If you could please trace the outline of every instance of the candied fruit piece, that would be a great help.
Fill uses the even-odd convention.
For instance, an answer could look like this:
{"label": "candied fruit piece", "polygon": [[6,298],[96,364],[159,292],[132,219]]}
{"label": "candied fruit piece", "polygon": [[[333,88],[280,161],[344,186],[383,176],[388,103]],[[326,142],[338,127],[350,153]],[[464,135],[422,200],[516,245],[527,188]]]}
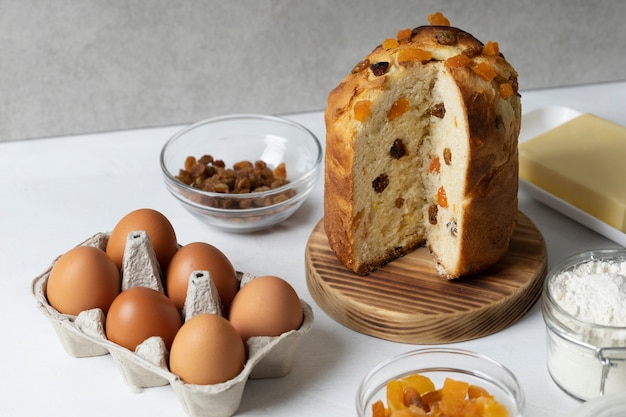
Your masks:
{"label": "candied fruit piece", "polygon": [[381,399],[372,404],[372,417],[386,417],[386,414],[384,405]]}
{"label": "candied fruit piece", "polygon": [[354,108],[354,117],[357,121],[363,122],[367,119],[370,114],[371,110],[371,102],[368,100],[362,100],[355,103]]}
{"label": "candied fruit piece", "polygon": [[382,47],[386,50],[388,50],[399,46],[399,42],[396,39],[392,38],[387,38],[389,39],[385,39],[382,43]]}
{"label": "candied fruit piece", "polygon": [[445,189],[442,185],[438,190],[437,193],[437,203],[440,207],[445,208],[448,206],[448,202],[446,193]]}
{"label": "candied fruit piece", "polygon": [[485,45],[483,49],[483,54],[488,55],[499,55],[500,53],[499,48],[499,44],[496,42],[488,41]]}
{"label": "candied fruit piece", "polygon": [[481,397],[474,400],[477,407],[478,415],[482,417],[509,417],[509,413],[505,406],[492,398],[485,397]]}
{"label": "candied fruit piece", "polygon": [[497,75],[496,72],[488,63],[484,62],[481,62],[475,66],[472,67],[472,70],[483,79],[486,81],[492,81],[495,77]]}
{"label": "candied fruit piece", "polygon": [[364,59],[355,65],[351,71],[352,74],[355,74],[364,70],[370,66],[370,62],[368,59]]}
{"label": "candied fruit piece", "polygon": [[430,25],[435,26],[450,26],[450,21],[440,12],[436,12],[436,13],[428,15],[428,21]]}
{"label": "candied fruit piece", "polygon": [[507,99],[512,95],[514,94],[514,92],[513,88],[510,84],[506,83],[504,83],[499,85],[499,92],[501,97],[506,100]]}
{"label": "candied fruit piece", "polygon": [[468,398],[473,399],[473,398],[486,397],[493,398],[493,397],[485,388],[475,385],[470,385],[468,388]]}
{"label": "candied fruit piece", "polygon": [[444,381],[443,387],[441,388],[442,400],[446,401],[454,399],[457,400],[464,400],[467,396],[469,385],[467,382],[460,381],[449,378],[446,378]]}
{"label": "candied fruit piece", "polygon": [[458,68],[465,67],[471,64],[471,58],[464,54],[460,54],[446,59],[445,63],[447,67],[454,68]]}
{"label": "candied fruit piece", "polygon": [[402,409],[394,411],[390,414],[390,417],[415,417],[416,415],[413,411],[408,408],[404,408],[406,409]]}
{"label": "candied fruit piece", "polygon": [[410,28],[406,28],[397,32],[397,37],[398,41],[403,41],[407,40],[411,37],[412,31]]}
{"label": "candied fruit piece", "polygon": [[440,171],[441,165],[439,156],[432,159],[432,160],[429,167],[429,172],[432,173],[439,173]]}
{"label": "candied fruit piece", "polygon": [[398,62],[409,62],[418,61],[424,63],[429,62],[432,58],[432,53],[429,51],[425,51],[419,48],[415,48],[407,47],[408,48],[401,49],[398,53],[397,58]]}
{"label": "candied fruit piece", "polygon": [[392,412],[403,409],[407,408],[404,402],[404,397],[402,383],[398,380],[393,379],[388,381],[386,387],[386,397],[388,406]]}
{"label": "candied fruit piece", "polygon": [[405,97],[401,97],[393,103],[388,113],[388,120],[394,120],[401,116],[409,110],[410,104],[409,99]]}

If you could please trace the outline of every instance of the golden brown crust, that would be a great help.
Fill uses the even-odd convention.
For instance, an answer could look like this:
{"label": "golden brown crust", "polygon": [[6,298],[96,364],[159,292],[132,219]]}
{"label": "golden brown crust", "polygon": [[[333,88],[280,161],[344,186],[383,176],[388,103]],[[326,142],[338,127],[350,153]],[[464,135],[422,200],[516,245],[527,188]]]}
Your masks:
{"label": "golden brown crust", "polygon": [[[373,73],[372,64],[384,62],[401,66],[443,64],[457,85],[467,117],[470,169],[467,174],[465,194],[467,204],[463,209],[464,225],[460,248],[461,267],[443,272],[449,278],[475,273],[492,265],[506,253],[517,215],[517,145],[521,116],[521,106],[517,89],[517,74],[501,54],[488,55],[482,53],[484,45],[470,34],[453,27],[423,26],[413,29],[410,39],[399,40],[398,45],[387,49],[379,44],[329,95],[325,118],[327,132],[325,161],[324,222],[330,245],[340,261],[357,273],[364,274],[406,253],[424,242],[423,236],[417,236],[413,243],[397,248],[387,256],[366,264],[355,262],[355,230],[359,219],[354,210],[353,162],[355,154],[355,132],[354,107],[356,102],[381,95],[385,88],[386,76]],[[398,57],[409,56],[401,51],[416,49],[427,52],[431,57],[420,62],[398,62]],[[492,80],[484,80],[474,68],[481,63],[485,63],[496,73]],[[471,59],[471,64],[458,66],[448,59],[463,55]],[[513,96],[503,98],[499,90],[500,84],[508,84],[513,90]],[[445,254],[433,253],[434,258],[442,262]]]}

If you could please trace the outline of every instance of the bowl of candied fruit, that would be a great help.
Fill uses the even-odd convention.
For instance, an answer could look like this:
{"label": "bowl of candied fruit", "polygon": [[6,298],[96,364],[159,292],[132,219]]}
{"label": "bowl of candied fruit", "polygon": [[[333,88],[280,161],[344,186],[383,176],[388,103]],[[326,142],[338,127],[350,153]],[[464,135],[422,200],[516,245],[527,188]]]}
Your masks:
{"label": "bowl of candied fruit", "polygon": [[230,232],[245,233],[268,229],[285,220],[301,207],[319,179],[323,152],[318,138],[304,126],[284,118],[268,115],[241,114],[217,117],[193,124],[178,132],[165,143],[160,155],[160,163],[167,189],[187,210],[208,225]]}
{"label": "bowl of candied fruit", "polygon": [[357,390],[356,403],[358,417],[464,417],[468,416],[485,417],[520,417],[524,416],[525,402],[524,393],[514,374],[501,364],[483,355],[466,350],[450,348],[429,348],[410,351],[382,362],[376,366],[364,377]]}

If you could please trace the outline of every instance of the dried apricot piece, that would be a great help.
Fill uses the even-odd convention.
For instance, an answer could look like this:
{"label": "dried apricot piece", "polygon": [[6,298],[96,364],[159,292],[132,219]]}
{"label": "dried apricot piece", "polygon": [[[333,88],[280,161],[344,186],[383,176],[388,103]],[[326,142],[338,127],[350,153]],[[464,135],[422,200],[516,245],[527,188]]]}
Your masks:
{"label": "dried apricot piece", "polygon": [[437,193],[437,203],[440,207],[445,208],[448,206],[448,202],[446,193],[445,189],[442,185],[438,190]]}
{"label": "dried apricot piece", "polygon": [[492,81],[497,74],[495,70],[486,62],[481,62],[471,68],[472,70],[483,79],[486,81]]}
{"label": "dried apricot piece", "polygon": [[474,385],[470,385],[468,388],[468,398],[473,399],[481,397],[486,397],[493,398],[493,397],[485,388],[478,386]]}
{"label": "dried apricot piece", "polygon": [[396,47],[399,46],[399,42],[396,39],[392,38],[386,38],[382,43],[382,47],[386,50],[388,50]]}
{"label": "dried apricot piece", "polygon": [[500,54],[499,48],[499,44],[496,42],[488,41],[483,48],[482,54],[495,56]]}
{"label": "dried apricot piece", "polygon": [[429,62],[432,58],[432,52],[423,50],[418,48],[411,48],[410,47],[402,49],[398,52],[397,59],[398,62],[411,62],[418,61],[424,63]]}
{"label": "dried apricot piece", "polygon": [[436,12],[436,13],[428,15],[428,21],[430,25],[435,26],[450,26],[450,21],[440,12]]}
{"label": "dried apricot piece", "polygon": [[369,116],[371,112],[371,102],[368,100],[360,100],[354,104],[353,110],[354,114],[354,118],[359,121],[362,122],[366,121]]}
{"label": "dried apricot piece", "polygon": [[424,394],[435,390],[435,386],[431,379],[427,377],[420,374],[414,374],[404,377],[399,381],[405,386],[410,386],[417,390],[420,395],[424,395]]}
{"label": "dried apricot piece", "polygon": [[393,103],[387,115],[389,120],[393,120],[396,119],[409,110],[410,104],[409,99],[405,97],[401,97]]}
{"label": "dried apricot piece", "polygon": [[407,40],[411,37],[412,31],[410,28],[406,28],[397,32],[397,40],[400,42]]}
{"label": "dried apricot piece", "polygon": [[475,400],[476,406],[477,404],[478,414],[482,417],[509,417],[509,413],[505,406],[492,398],[484,397],[480,397]]}
{"label": "dried apricot piece", "polygon": [[459,68],[466,67],[470,65],[472,61],[468,56],[463,54],[460,54],[449,58],[445,60],[445,65],[451,68]]}
{"label": "dried apricot piece", "polygon": [[388,406],[392,412],[403,409],[407,408],[404,402],[404,397],[403,388],[400,380],[389,380],[386,386],[386,397]]}
{"label": "dried apricot piece", "polygon": [[434,157],[431,162],[429,168],[429,172],[432,173],[439,173],[440,171],[441,166],[440,159],[439,157]]}
{"label": "dried apricot piece", "polygon": [[372,404],[372,417],[386,417],[386,413],[384,405],[381,399]]}
{"label": "dried apricot piece", "polygon": [[501,97],[506,100],[507,99],[512,95],[514,94],[514,92],[513,88],[510,84],[506,83],[504,83],[499,85],[499,92]]}

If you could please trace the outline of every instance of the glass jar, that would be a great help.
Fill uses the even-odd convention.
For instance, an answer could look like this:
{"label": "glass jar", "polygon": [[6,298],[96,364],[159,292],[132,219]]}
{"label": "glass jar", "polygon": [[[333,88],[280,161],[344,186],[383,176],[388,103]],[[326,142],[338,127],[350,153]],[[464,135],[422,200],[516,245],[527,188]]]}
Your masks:
{"label": "glass jar", "polygon": [[[567,393],[581,400],[587,400],[613,393],[621,393],[626,396],[626,327],[602,325],[583,320],[578,316],[567,311],[555,297],[555,281],[561,278],[561,274],[571,273],[584,275],[589,270],[595,271],[587,277],[591,279],[602,272],[616,276],[623,275],[626,286],[626,250],[608,249],[584,252],[568,258],[551,270],[546,279],[542,296],[542,311],[547,330],[547,361],[549,373],[557,385]],[[589,294],[577,294],[576,296],[584,297]]]}

